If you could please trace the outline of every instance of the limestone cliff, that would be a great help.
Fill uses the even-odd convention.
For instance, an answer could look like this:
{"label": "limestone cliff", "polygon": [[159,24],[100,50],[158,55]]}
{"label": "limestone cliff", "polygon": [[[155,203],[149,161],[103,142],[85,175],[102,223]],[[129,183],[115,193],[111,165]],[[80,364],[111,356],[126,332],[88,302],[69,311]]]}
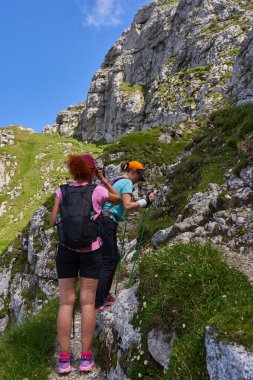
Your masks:
{"label": "limestone cliff", "polygon": [[235,62],[233,76],[229,84],[229,95],[235,98],[236,102],[239,104],[253,103],[253,63],[252,65],[253,59],[253,30],[249,36],[244,42],[242,48],[239,53]]}
{"label": "limestone cliff", "polygon": [[43,130],[43,133],[46,134],[59,133],[60,136],[74,137],[79,137],[81,133],[79,128],[81,111],[82,113],[86,107],[86,101],[78,104],[70,106],[65,110],[58,113],[56,119],[55,124],[51,125],[46,125]]}
{"label": "limestone cliff", "polygon": [[[217,1],[199,0],[162,1],[157,0],[140,9],[130,26],[108,52],[101,67],[93,77],[88,94],[86,107],[75,115],[72,131],[78,126],[78,133],[82,135],[83,140],[100,140],[113,141],[123,135],[155,126],[195,120],[202,118],[212,110],[226,104],[227,84],[233,73],[233,66],[238,52],[240,51],[235,66],[233,79],[231,83],[233,97],[240,99],[247,96],[250,100],[252,64],[250,59],[252,50],[252,36],[245,42],[252,24],[253,8],[251,1],[221,0]],[[249,66],[243,64],[245,56]],[[237,84],[239,76],[241,84]],[[250,92],[246,96],[245,91]]]}

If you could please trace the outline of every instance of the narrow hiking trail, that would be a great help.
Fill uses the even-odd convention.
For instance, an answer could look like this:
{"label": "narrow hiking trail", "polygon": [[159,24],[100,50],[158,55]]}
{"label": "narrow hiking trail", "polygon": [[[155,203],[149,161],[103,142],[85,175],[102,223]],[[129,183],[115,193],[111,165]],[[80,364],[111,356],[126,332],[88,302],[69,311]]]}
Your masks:
{"label": "narrow hiking trail", "polygon": [[[69,380],[91,380],[89,379],[98,380],[106,380],[107,376],[105,372],[101,369],[97,363],[94,367],[93,371],[86,373],[79,373],[79,364],[81,349],[81,315],[80,311],[77,311],[75,317],[75,337],[71,339],[71,352],[73,356],[72,369],[71,373],[64,375],[59,375],[57,372],[57,364],[56,366],[58,355],[58,346],[56,343],[56,349],[53,360],[52,371],[47,380],[60,380],[64,379]],[[242,254],[228,249],[224,250],[224,258],[230,267],[234,267],[241,272],[245,274],[253,286],[253,257],[251,256],[247,258]],[[118,293],[120,293],[127,285],[130,272],[132,265],[128,265],[127,271],[128,275],[126,276],[123,269],[123,278],[120,278],[118,285]],[[116,281],[114,281],[112,289],[115,294]],[[148,254],[148,250],[144,253]]]}
{"label": "narrow hiking trail", "polygon": [[71,339],[71,350],[70,350],[73,355],[74,360],[72,363],[72,370],[69,374],[63,375],[59,375],[57,372],[57,366],[56,366],[58,355],[58,349],[57,349],[53,359],[55,364],[51,374],[48,378],[48,380],[64,380],[62,379],[71,380],[91,380],[89,379],[96,380],[106,380],[106,376],[98,365],[96,364],[94,368],[91,372],[85,373],[79,373],[79,364],[81,352],[81,315],[78,311],[75,316],[75,337]]}

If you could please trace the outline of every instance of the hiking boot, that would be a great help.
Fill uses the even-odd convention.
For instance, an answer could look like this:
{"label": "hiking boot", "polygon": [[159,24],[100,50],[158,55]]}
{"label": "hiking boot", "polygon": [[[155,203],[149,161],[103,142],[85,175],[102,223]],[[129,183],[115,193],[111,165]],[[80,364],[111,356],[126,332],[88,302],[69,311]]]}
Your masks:
{"label": "hiking boot", "polygon": [[58,373],[61,374],[66,374],[70,372],[71,372],[71,370],[70,359],[63,359],[59,358],[58,361]]}
{"label": "hiking boot", "polygon": [[93,355],[89,355],[91,356],[89,358],[81,356],[80,364],[79,369],[82,372],[87,372],[91,371],[95,363],[95,361]]}
{"label": "hiking boot", "polygon": [[95,313],[97,313],[95,314],[100,313],[106,310],[107,307],[106,304],[104,304],[99,307],[95,308]]}
{"label": "hiking boot", "polygon": [[114,303],[116,299],[116,297],[114,297],[110,292],[108,296],[107,296],[105,300],[105,304],[108,306],[112,305]]}

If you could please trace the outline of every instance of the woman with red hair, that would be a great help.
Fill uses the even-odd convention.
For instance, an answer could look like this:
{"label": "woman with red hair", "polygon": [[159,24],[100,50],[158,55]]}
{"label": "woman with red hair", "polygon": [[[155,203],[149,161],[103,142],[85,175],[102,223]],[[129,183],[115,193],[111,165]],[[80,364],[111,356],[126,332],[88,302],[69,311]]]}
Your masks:
{"label": "woman with red hair", "polygon": [[[59,284],[60,299],[60,303],[57,322],[58,338],[60,347],[60,352],[58,362],[58,370],[60,374],[68,373],[71,371],[70,358],[70,341],[73,309],[75,301],[76,287],[77,278],[80,277],[80,298],[82,317],[81,321],[82,325],[82,350],[79,370],[83,372],[90,371],[94,365],[94,359],[91,352],[91,347],[95,326],[95,296],[102,263],[101,249],[102,239],[96,236],[91,242],[82,247],[75,248],[69,246],[64,240],[59,242],[56,259],[56,266]],[[95,161],[91,155],[87,154],[83,155],[70,155],[67,162],[67,165],[74,181],[60,187],[55,191],[56,195],[55,201],[50,219],[52,224],[56,225],[57,214],[62,213],[66,203],[75,205],[78,199],[87,198],[86,191],[89,187],[91,196],[92,209],[91,220],[96,221],[100,215],[105,202],[110,202],[114,204],[120,203],[121,198],[116,190],[108,183],[101,172],[96,169]],[[96,175],[104,186],[89,186]]]}

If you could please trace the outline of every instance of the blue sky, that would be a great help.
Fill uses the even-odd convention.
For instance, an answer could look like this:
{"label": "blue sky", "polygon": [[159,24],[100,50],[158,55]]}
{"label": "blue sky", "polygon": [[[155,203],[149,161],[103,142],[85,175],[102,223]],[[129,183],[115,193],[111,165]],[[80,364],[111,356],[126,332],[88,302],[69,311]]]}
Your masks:
{"label": "blue sky", "polygon": [[0,127],[15,124],[20,124],[40,132],[45,125],[54,123],[57,113],[71,105],[85,100],[92,76],[100,66],[106,53],[112,45],[120,36],[124,29],[130,25],[137,10],[142,6],[150,2],[150,0],[2,0],[0,10],[0,50],[1,54],[0,65]]}

